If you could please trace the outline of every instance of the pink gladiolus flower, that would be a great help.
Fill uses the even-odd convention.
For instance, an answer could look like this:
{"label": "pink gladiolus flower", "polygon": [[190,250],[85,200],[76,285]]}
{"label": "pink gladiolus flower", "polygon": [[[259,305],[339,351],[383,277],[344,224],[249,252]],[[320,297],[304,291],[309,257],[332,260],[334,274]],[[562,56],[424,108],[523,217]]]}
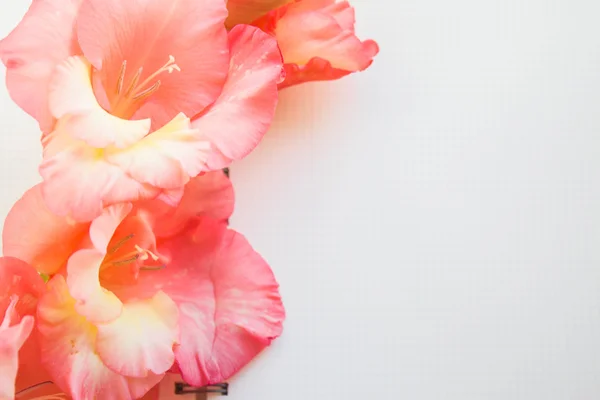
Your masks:
{"label": "pink gladiolus flower", "polygon": [[292,3],[281,7],[254,21],[255,25],[275,36],[283,56],[286,75],[285,81],[279,85],[280,89],[300,83],[311,81],[338,79],[351,73],[367,69],[379,51],[377,43],[372,40],[360,41],[355,34],[355,19],[354,10],[347,1],[325,0],[296,0]]}
{"label": "pink gladiolus flower", "polygon": [[[51,268],[42,262],[47,271],[54,271],[46,293],[41,299],[37,311],[42,360],[57,385],[75,399],[98,398],[139,398],[159,382],[169,370],[177,370],[189,384],[200,386],[224,380],[239,370],[281,333],[284,313],[276,282],[269,267],[241,235],[227,228],[226,223],[233,209],[233,193],[229,180],[219,171],[194,178],[186,187],[180,204],[176,209],[156,200],[108,206],[92,223],[76,224],[67,219],[43,217],[51,212],[43,207],[39,186],[28,191],[9,213],[3,235],[5,254],[16,253],[38,265],[61,242],[61,238],[37,238],[38,231],[46,236],[54,229],[71,242],[53,259]],[[21,224],[32,219],[33,214],[48,226]],[[86,232],[80,235],[82,224]]]}
{"label": "pink gladiolus flower", "polygon": [[42,192],[48,207],[56,214],[84,222],[99,216],[103,208],[112,204],[158,197],[174,206],[180,200],[185,183],[200,173],[225,167],[232,161],[244,157],[256,146],[270,125],[277,100],[277,85],[282,76],[282,60],[275,40],[255,27],[240,24],[228,33],[224,25],[227,14],[225,0],[35,0],[22,22],[0,45],[0,57],[7,67],[7,85],[12,98],[26,111],[37,118],[43,131],[44,158],[39,170],[44,180]]}

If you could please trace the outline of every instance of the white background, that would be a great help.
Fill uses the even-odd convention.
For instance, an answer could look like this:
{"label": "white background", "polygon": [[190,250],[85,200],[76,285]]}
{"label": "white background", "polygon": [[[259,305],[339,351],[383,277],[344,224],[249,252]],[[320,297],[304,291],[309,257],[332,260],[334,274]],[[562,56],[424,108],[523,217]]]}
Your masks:
{"label": "white background", "polygon": [[[400,399],[597,400],[600,396],[600,47],[599,2],[590,0],[355,0],[360,36],[379,41],[382,51],[369,71],[336,82],[312,84],[284,91],[275,124],[257,151],[233,167],[232,175],[238,196],[233,226],[245,234],[271,264],[281,284],[288,315],[283,337],[232,381],[231,400],[329,400]],[[0,90],[0,218],[25,189],[38,181],[39,142],[34,122],[10,102],[3,85]],[[28,7],[26,0],[4,0],[0,14],[0,35],[5,36]]]}

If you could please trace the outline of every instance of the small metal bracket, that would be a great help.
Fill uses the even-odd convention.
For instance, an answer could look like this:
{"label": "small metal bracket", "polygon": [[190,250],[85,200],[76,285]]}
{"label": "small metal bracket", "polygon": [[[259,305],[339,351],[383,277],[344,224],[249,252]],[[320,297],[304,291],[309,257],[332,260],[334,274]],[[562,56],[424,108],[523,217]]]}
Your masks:
{"label": "small metal bracket", "polygon": [[229,383],[220,383],[212,385],[201,387],[194,387],[186,384],[182,382],[175,382],[175,394],[178,395],[192,394],[196,394],[196,400],[206,400],[209,393],[210,394],[218,394],[224,396],[228,396],[228,391]]}

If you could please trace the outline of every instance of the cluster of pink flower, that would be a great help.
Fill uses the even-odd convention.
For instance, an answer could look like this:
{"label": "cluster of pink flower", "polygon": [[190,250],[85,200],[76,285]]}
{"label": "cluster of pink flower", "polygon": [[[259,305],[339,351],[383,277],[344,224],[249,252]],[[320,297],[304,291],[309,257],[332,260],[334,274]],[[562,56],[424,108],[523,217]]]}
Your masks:
{"label": "cluster of pink flower", "polygon": [[0,57],[7,68],[7,87],[13,100],[38,121],[42,134],[41,183],[30,189],[13,207],[6,219],[2,236],[4,256],[0,260],[0,364],[0,399],[24,398],[124,399],[157,398],[157,386],[169,371],[176,373],[187,383],[196,387],[223,381],[243,367],[281,333],[285,312],[271,268],[240,234],[226,227],[234,205],[233,188],[222,170],[254,150],[272,122],[280,88],[312,80],[331,80],[368,67],[379,50],[374,41],[360,41],[354,34],[354,11],[346,1],[320,0],[35,0],[21,22],[0,44]]}

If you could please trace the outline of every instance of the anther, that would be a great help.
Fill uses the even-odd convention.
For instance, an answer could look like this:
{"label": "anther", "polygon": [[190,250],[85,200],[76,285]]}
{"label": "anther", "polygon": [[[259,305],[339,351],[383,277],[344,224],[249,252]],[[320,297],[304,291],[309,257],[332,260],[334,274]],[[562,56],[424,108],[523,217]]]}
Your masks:
{"label": "anther", "polygon": [[158,90],[161,84],[160,80],[156,81],[152,86],[138,94],[136,94],[133,98],[134,102],[135,101],[148,97]]}
{"label": "anther", "polygon": [[140,254],[136,254],[136,255],[128,259],[123,260],[119,261],[116,261],[112,263],[114,266],[118,266],[130,264],[130,263],[134,262],[140,258]]}
{"label": "anther", "polygon": [[121,94],[121,93],[123,86],[124,79],[126,71],[127,62],[125,59],[122,64],[117,84],[117,94]]}
{"label": "anther", "polygon": [[141,254],[141,260],[146,260],[150,257],[149,256],[155,261],[156,261],[160,258],[159,257],[150,251],[148,250],[143,249],[137,245],[135,245],[135,249]]}
{"label": "anther", "polygon": [[125,97],[129,97],[136,88],[140,78],[143,71],[143,67],[140,67],[133,78],[132,82],[129,87],[125,95]]}
{"label": "anther", "polygon": [[109,253],[114,253],[120,248],[128,241],[134,237],[134,234],[129,234],[131,235],[128,235],[121,240],[114,246],[109,250]]}
{"label": "anther", "polygon": [[167,267],[165,266],[167,265],[163,265],[159,266],[144,266],[140,267],[140,270],[143,271],[154,271],[161,270]]}
{"label": "anther", "polygon": [[175,60],[174,56],[170,55],[169,56],[169,62],[165,65],[166,69],[167,67],[168,73],[172,73],[175,70],[179,72],[181,72],[181,68],[176,64],[175,65]]}

